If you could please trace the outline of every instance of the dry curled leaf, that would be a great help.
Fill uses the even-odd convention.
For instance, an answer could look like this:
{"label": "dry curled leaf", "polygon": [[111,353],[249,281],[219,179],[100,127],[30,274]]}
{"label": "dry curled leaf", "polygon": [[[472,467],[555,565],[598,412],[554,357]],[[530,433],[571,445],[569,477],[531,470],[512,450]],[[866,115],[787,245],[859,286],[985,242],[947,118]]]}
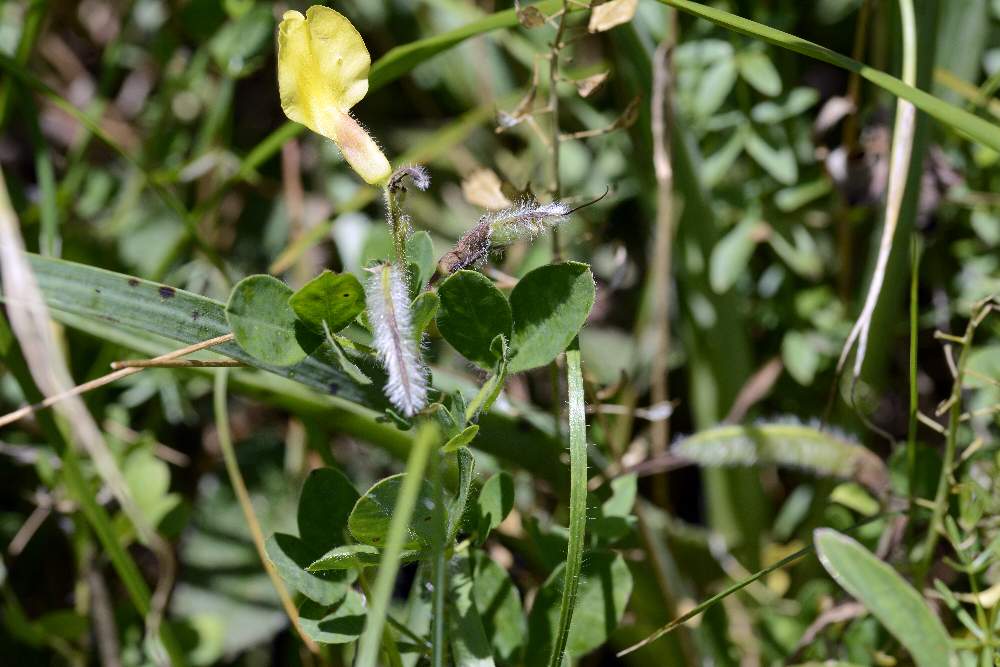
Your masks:
{"label": "dry curled leaf", "polygon": [[513,204],[503,193],[501,180],[492,169],[480,169],[475,171],[462,182],[462,189],[465,199],[471,204],[478,207],[493,210],[507,208]]}
{"label": "dry curled leaf", "polygon": [[610,1],[593,8],[588,27],[589,33],[596,33],[606,31],[617,26],[631,21],[637,11],[638,0],[610,0]]}
{"label": "dry curled leaf", "polygon": [[581,79],[574,81],[578,94],[582,97],[587,98],[603,85],[610,73],[606,71]]}

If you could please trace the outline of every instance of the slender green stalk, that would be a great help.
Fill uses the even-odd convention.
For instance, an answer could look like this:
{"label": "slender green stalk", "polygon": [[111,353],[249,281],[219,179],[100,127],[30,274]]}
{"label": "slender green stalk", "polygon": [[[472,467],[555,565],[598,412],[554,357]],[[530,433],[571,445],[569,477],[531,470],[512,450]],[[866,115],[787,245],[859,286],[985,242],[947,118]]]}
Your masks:
{"label": "slender green stalk", "polygon": [[431,661],[432,667],[446,667],[447,645],[445,635],[447,607],[446,602],[446,595],[448,588],[448,579],[446,549],[447,531],[444,492],[441,473],[442,459],[440,454],[434,452],[430,464],[435,506],[433,512],[434,538],[432,546],[432,573],[433,580],[432,603],[432,652]]}
{"label": "slender green stalk", "polygon": [[[426,641],[408,630],[405,625],[395,620],[390,614],[386,612],[386,619],[390,627],[385,627],[380,638],[380,646],[383,654],[390,667],[402,667],[402,659],[397,646],[393,629],[397,629],[403,633],[416,637],[416,644],[423,645]],[[358,572],[358,582],[367,601],[372,599],[371,587],[364,569],[360,568]]]}
{"label": "slender green stalk", "polygon": [[59,216],[55,175],[51,152],[39,126],[39,113],[31,96],[25,96],[22,108],[28,119],[34,153],[35,168],[40,197],[39,206],[40,220],[39,243],[39,251],[41,255],[57,256],[59,229]]}
{"label": "slender green stalk", "polygon": [[219,444],[228,476],[250,530],[252,539],[259,558],[273,585],[288,618],[304,643],[312,653],[319,655],[319,648],[301,629],[297,610],[289,592],[266,554],[264,535],[257,518],[245,483],[240,471],[230,432],[227,398],[228,382],[228,369],[218,369],[215,375],[213,397],[213,403]]}
{"label": "slender green stalk", "polygon": [[848,71],[857,73],[865,79],[895,96],[906,100],[947,126],[967,135],[971,139],[995,150],[1000,150],[1000,127],[905,83],[899,79],[827,48],[787,33],[719,9],[687,0],[657,0],[662,3],[707,20],[723,27],[827,63]]}
{"label": "slender green stalk", "polygon": [[[14,55],[15,63],[25,64],[33,49],[46,13],[48,8],[48,0],[36,0],[29,5],[29,7],[24,18],[21,37]],[[7,78],[0,85],[0,129],[5,125],[15,84],[13,78]]]}
{"label": "slender green stalk", "polygon": [[[759,570],[747,578],[735,583],[663,626],[652,634],[641,641],[619,652],[618,657],[624,656],[648,645],[692,619],[698,616],[727,597],[739,591],[765,576],[786,566],[797,561],[815,551],[815,544],[811,544],[770,565]],[[843,532],[849,534],[864,526],[877,520],[884,519],[897,514],[894,512],[889,512],[864,519]]]}
{"label": "slender green stalk", "polygon": [[385,187],[384,194],[387,220],[393,240],[393,247],[396,259],[403,268],[407,266],[406,242],[409,235],[409,224],[403,207],[406,193],[405,188]]}
{"label": "slender green stalk", "polygon": [[568,542],[563,591],[556,637],[548,667],[561,667],[576,601],[581,569],[586,525],[587,464],[586,423],[581,358],[578,341],[574,341],[566,355],[568,397],[569,401],[570,459],[569,541]]}
{"label": "slender green stalk", "polygon": [[358,642],[358,652],[354,667],[376,667],[379,644],[386,621],[391,594],[400,563],[400,556],[410,521],[418,496],[425,469],[432,449],[439,441],[438,427],[433,422],[424,422],[419,428],[408,459],[403,481],[389,527],[385,544],[369,603],[364,630]]}

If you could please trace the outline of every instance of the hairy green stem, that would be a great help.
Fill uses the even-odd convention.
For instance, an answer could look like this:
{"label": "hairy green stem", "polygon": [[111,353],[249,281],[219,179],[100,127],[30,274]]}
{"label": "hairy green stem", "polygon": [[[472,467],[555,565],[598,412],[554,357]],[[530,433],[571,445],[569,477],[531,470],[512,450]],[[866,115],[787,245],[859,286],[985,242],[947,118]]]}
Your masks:
{"label": "hairy green stem", "polygon": [[430,462],[431,470],[430,476],[434,491],[434,504],[433,515],[434,535],[432,547],[432,576],[433,580],[432,603],[432,652],[431,661],[432,667],[445,667],[446,662],[447,646],[445,635],[446,622],[446,595],[448,588],[448,580],[446,546],[448,528],[445,507],[445,498],[441,471],[442,459],[440,453],[434,453]]}
{"label": "hairy green stem", "polygon": [[564,582],[556,637],[549,662],[549,667],[561,667],[576,601],[581,569],[586,525],[587,464],[586,423],[581,358],[578,341],[574,341],[566,355],[568,397],[569,401],[570,459],[569,537],[564,575]]}

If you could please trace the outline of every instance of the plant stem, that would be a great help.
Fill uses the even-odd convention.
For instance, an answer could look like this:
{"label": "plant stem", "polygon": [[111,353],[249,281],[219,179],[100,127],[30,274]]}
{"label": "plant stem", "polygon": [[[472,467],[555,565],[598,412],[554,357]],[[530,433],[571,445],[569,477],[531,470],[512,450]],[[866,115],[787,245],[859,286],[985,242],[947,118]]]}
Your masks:
{"label": "plant stem", "polygon": [[561,667],[575,605],[581,569],[586,525],[587,463],[586,425],[584,391],[578,338],[566,353],[567,379],[569,410],[570,442],[570,489],[569,512],[569,537],[564,575],[564,584],[556,636],[548,667]]}
{"label": "plant stem", "polygon": [[[916,127],[916,108],[912,102],[899,98],[897,102],[895,122],[889,159],[889,171],[884,220],[876,263],[861,312],[845,343],[836,368],[838,376],[852,350],[856,347],[853,380],[857,381],[861,374],[867,351],[870,328],[883,287],[899,220],[909,173]],[[910,86],[916,85],[917,65],[917,45],[916,22],[912,0],[899,0],[901,18],[903,55],[902,76],[904,83]]]}
{"label": "plant stem", "polygon": [[[651,126],[653,137],[653,166],[657,185],[656,208],[656,230],[651,287],[654,304],[652,310],[653,327],[657,334],[657,351],[653,358],[651,376],[651,400],[657,405],[669,402],[669,371],[668,360],[671,344],[670,319],[673,241],[673,175],[670,150],[670,115],[671,74],[670,52],[676,37],[671,29],[658,47],[653,57],[653,86],[651,106]],[[651,457],[663,456],[666,452],[669,435],[669,420],[661,419],[651,423]],[[658,475],[653,486],[653,499],[661,506],[668,505],[668,492],[666,475]],[[672,25],[676,28],[676,11],[670,11]]]}
{"label": "plant stem", "polygon": [[384,192],[386,211],[386,219],[391,232],[396,259],[400,266],[405,270],[406,266],[406,243],[409,225],[403,209],[403,201],[405,197],[406,190],[402,188],[385,187]]}
{"label": "plant stem", "polygon": [[378,649],[388,610],[388,606],[400,562],[400,556],[412,514],[416,504],[425,469],[432,449],[439,441],[438,427],[432,422],[424,422],[419,428],[408,459],[404,477],[390,523],[375,582],[370,598],[364,630],[358,642],[358,649],[355,667],[375,667],[378,655]]}
{"label": "plant stem", "polygon": [[319,648],[300,628],[298,612],[284,583],[266,554],[264,537],[238,464],[230,433],[227,399],[228,377],[228,369],[221,369],[215,375],[213,397],[213,402],[219,446],[222,453],[228,477],[235,493],[251,533],[252,540],[260,560],[272,583],[284,609],[291,623],[310,652],[319,655]]}
{"label": "plant stem", "polygon": [[[380,644],[383,655],[391,667],[402,667],[402,659],[398,650],[392,628],[396,628],[405,633],[409,633],[409,630],[402,624],[394,620],[390,614],[386,613],[386,617],[388,624],[393,627],[385,627],[380,640]],[[371,588],[363,567],[358,570],[358,581],[364,595],[367,600],[372,600],[372,595]],[[421,637],[416,637],[418,645],[423,641]]]}
{"label": "plant stem", "polygon": [[[101,377],[76,386],[70,389],[14,411],[0,417],[0,427],[5,426],[42,409],[50,407],[68,398],[82,394],[141,371],[143,367],[130,367],[120,369]],[[227,342],[234,338],[231,333],[178,349],[156,357],[149,361],[159,363],[177,359],[192,353]]]}
{"label": "plant stem", "polygon": [[919,398],[917,379],[919,316],[918,291],[921,251],[918,238],[914,237],[911,243],[910,319],[909,382],[909,415],[907,445],[908,503],[909,526],[914,526],[916,467],[916,434],[918,426]]}
{"label": "plant stem", "polygon": [[943,525],[943,520],[947,511],[950,483],[957,445],[957,433],[962,411],[962,385],[964,374],[979,313],[974,308],[964,335],[960,354],[956,364],[954,381],[950,398],[949,420],[945,444],[945,448],[940,475],[936,492],[931,520],[924,543],[921,562],[917,570],[916,582],[918,591],[923,589],[926,576],[933,561],[933,557]]}
{"label": "plant stem", "polygon": [[[815,545],[811,544],[733,584],[662,627],[641,641],[618,652],[617,657],[624,656],[648,645],[692,619],[698,616],[727,597],[739,591],[772,572],[779,570],[815,551]],[[870,523],[895,515],[895,511],[869,517],[855,524],[844,532],[848,534]]]}
{"label": "plant stem", "polygon": [[[551,116],[551,148],[552,152],[551,167],[551,186],[553,199],[559,199],[561,195],[560,162],[561,145],[559,115],[558,81],[560,64],[559,60],[568,9],[568,0],[563,1],[557,29],[550,53],[549,82],[549,101],[548,105]],[[552,261],[556,263],[562,261],[562,253],[558,229],[554,228],[552,232]]]}
{"label": "plant stem", "polygon": [[432,667],[445,667],[447,648],[445,636],[446,618],[446,595],[448,584],[446,553],[447,532],[444,491],[441,472],[442,458],[440,454],[434,453],[430,462],[431,470],[430,478],[434,491],[434,508],[433,512],[434,538],[432,549],[432,573],[433,580],[432,603]]}

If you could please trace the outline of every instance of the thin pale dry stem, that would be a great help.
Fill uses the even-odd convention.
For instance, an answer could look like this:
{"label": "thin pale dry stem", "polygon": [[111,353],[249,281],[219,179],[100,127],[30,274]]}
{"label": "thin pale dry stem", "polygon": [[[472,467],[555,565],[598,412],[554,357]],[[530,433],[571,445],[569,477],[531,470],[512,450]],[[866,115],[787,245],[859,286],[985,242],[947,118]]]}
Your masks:
{"label": "thin pale dry stem", "polygon": [[[553,199],[558,200],[561,196],[560,161],[560,137],[558,83],[560,76],[559,71],[560,63],[559,59],[562,46],[562,41],[566,26],[567,7],[568,1],[564,0],[555,36],[551,47],[549,75],[549,107],[552,113],[551,129],[551,138],[549,145],[551,152],[551,174],[552,182],[551,187]],[[562,254],[558,230],[553,229],[552,238],[552,254],[554,262],[561,262]]]}
{"label": "thin pale dry stem", "polygon": [[[52,395],[37,403],[26,406],[0,417],[0,427],[8,425],[38,411],[55,405],[70,398],[83,394],[134,374],[142,371],[145,367],[127,367]],[[148,361],[152,362],[163,363],[233,340],[233,334],[231,333],[181,348]]]}
{"label": "thin pale dry stem", "polygon": [[281,602],[283,608],[290,621],[303,642],[311,653],[319,655],[320,651],[318,646],[302,629],[297,609],[289,592],[271,560],[267,556],[263,531],[255,513],[248,489],[240,471],[232,441],[229,422],[227,404],[228,370],[220,370],[215,378],[214,395],[214,404],[217,434],[227,473],[250,531],[255,550]]}
{"label": "thin pale dry stem", "polygon": [[212,368],[247,367],[244,363],[237,360],[196,360],[174,359],[163,360],[151,359],[118,360],[111,363],[111,368],[117,370],[128,368]]}
{"label": "thin pale dry stem", "polygon": [[[651,121],[653,140],[653,165],[657,186],[656,237],[653,261],[653,326],[656,333],[656,353],[653,358],[651,376],[651,397],[654,404],[669,404],[669,370],[668,361],[671,345],[670,320],[673,242],[674,232],[673,179],[670,150],[670,117],[667,107],[670,102],[671,71],[670,54],[673,38],[671,33],[658,46],[653,58],[653,84],[651,107]],[[669,438],[669,420],[656,420],[651,425],[651,453],[654,458],[666,453]],[[666,478],[661,476],[654,487],[654,497],[658,503],[665,506],[668,500]]]}
{"label": "thin pale dry stem", "polygon": [[774,357],[759,369],[744,383],[724,420],[725,423],[738,423],[743,420],[750,408],[769,394],[775,383],[780,377],[784,369],[783,363],[780,357]]}
{"label": "thin pale dry stem", "polygon": [[121,667],[121,652],[117,626],[109,592],[103,576],[96,562],[92,561],[87,573],[87,582],[90,593],[91,618],[93,619],[94,634],[102,667]]}
{"label": "thin pale dry stem", "polygon": [[[857,346],[852,378],[856,382],[860,375],[865,358],[872,319],[881,293],[897,227],[911,161],[916,120],[916,109],[912,103],[900,98],[897,102],[897,110],[890,159],[890,168],[885,217],[876,264],[862,310],[846,341],[837,365],[837,375],[839,375],[852,351]],[[913,87],[916,82],[916,31],[912,0],[899,0],[902,19],[903,43],[903,81]]]}

